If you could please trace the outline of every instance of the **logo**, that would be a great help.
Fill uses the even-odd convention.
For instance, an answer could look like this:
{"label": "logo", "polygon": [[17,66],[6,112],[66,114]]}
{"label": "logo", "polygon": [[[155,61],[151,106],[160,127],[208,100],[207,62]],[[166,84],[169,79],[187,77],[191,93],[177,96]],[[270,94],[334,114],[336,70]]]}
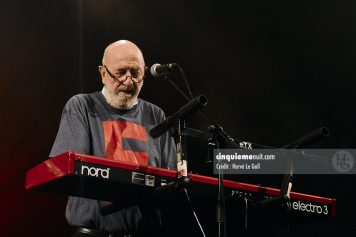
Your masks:
{"label": "logo", "polygon": [[[124,121],[103,121],[104,136],[105,152],[105,158],[109,159],[118,160],[122,162],[126,162],[146,166],[148,165],[149,147],[148,142],[148,135],[146,131],[146,128],[142,126],[135,123]],[[129,140],[127,139],[133,140],[132,146],[129,141],[127,148],[124,144]]]}
{"label": "logo", "polygon": [[91,176],[94,177],[106,179],[109,179],[109,174],[110,168],[104,169],[102,168],[90,167],[83,165],[81,167],[81,175]]}
{"label": "logo", "polygon": [[292,204],[292,208],[295,210],[304,212],[313,213],[321,215],[328,215],[329,212],[328,209],[327,205],[321,206],[310,203],[306,203],[308,204],[298,201],[294,201]]}
{"label": "logo", "polygon": [[252,143],[243,141],[242,140],[239,144],[240,148],[243,149],[252,149]]}
{"label": "logo", "polygon": [[335,153],[332,158],[332,162],[333,168],[337,171],[341,173],[345,173],[349,171],[353,168],[354,164],[354,159],[351,153],[347,151],[339,151]]}

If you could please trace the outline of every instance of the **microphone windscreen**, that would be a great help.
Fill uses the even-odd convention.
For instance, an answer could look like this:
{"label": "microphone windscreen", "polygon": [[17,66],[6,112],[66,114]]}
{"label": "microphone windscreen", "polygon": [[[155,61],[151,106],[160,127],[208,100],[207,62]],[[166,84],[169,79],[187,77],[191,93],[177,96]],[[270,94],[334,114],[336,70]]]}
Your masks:
{"label": "microphone windscreen", "polygon": [[156,77],[161,76],[157,73],[156,69],[157,67],[161,65],[162,64],[155,63],[157,64],[154,64],[151,66],[150,71],[153,77]]}

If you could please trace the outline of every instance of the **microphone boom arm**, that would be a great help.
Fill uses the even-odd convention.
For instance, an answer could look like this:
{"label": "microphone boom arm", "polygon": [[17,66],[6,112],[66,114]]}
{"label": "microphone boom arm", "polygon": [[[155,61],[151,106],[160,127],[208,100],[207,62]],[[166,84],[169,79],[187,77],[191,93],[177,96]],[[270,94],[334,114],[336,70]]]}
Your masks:
{"label": "microphone boom arm", "polygon": [[150,135],[154,138],[156,138],[160,136],[176,123],[177,123],[179,119],[183,119],[189,115],[206,106],[208,101],[207,97],[203,96],[204,95],[199,95],[182,107],[175,113],[170,116],[150,130]]}

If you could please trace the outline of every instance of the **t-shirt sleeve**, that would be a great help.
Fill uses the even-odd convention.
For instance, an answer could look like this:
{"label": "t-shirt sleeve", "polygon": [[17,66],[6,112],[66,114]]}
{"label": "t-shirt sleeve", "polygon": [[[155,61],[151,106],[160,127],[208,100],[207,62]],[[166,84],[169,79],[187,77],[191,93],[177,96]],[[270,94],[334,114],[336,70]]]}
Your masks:
{"label": "t-shirt sleeve", "polygon": [[78,98],[73,96],[67,103],[63,111],[62,116],[60,122],[59,128],[54,144],[50,153],[50,157],[56,156],[65,152],[69,151],[73,151],[85,154],[89,154],[90,150],[90,144],[89,131],[88,124],[85,118],[85,114]]}

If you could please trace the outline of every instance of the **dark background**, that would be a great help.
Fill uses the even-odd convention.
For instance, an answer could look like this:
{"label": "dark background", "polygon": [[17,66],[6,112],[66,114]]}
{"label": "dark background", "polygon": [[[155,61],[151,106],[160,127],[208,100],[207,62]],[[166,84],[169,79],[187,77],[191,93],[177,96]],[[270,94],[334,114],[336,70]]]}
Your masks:
{"label": "dark background", "polygon": [[[69,230],[64,215],[66,197],[53,194],[29,192],[24,191],[25,171],[47,158],[56,134],[63,106],[72,95],[100,90],[101,82],[97,67],[100,63],[104,48],[110,43],[119,39],[128,39],[136,43],[143,51],[147,64],[177,62],[182,66],[190,82],[194,94],[204,94],[210,99],[206,112],[210,118],[218,122],[233,137],[267,145],[281,146],[321,126],[330,128],[329,138],[314,145],[313,148],[355,148],[356,118],[354,94],[356,83],[355,79],[356,1],[309,0],[297,1],[272,0],[204,1],[173,0],[169,1],[95,0],[22,1],[18,0],[0,0],[0,84],[1,106],[0,129],[1,133],[0,184],[0,236],[68,236]],[[353,176],[311,176],[296,177],[294,191],[337,198],[338,206],[338,217],[335,222],[324,225],[309,226],[310,230],[322,229],[331,236],[338,235],[344,236],[355,235],[356,194]],[[170,115],[186,102],[167,83],[147,77],[141,97],[158,105]],[[195,128],[206,129],[197,117],[193,117],[188,123]]]}

